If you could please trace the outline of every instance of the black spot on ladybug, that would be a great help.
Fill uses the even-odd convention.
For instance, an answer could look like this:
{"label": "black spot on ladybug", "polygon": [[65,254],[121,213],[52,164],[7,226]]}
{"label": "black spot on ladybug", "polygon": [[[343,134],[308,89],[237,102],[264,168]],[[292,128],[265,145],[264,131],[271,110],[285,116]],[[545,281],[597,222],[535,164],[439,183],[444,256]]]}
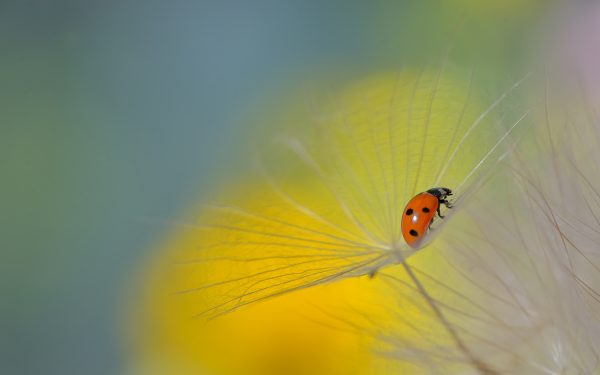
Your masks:
{"label": "black spot on ladybug", "polygon": [[430,211],[430,209],[426,207],[425,207],[421,210],[425,213],[429,213]]}
{"label": "black spot on ladybug", "polygon": [[410,208],[406,211],[406,215],[409,216],[413,214],[413,210],[414,209]]}
{"label": "black spot on ladybug", "polygon": [[410,235],[414,237],[417,237],[419,235],[417,231],[413,229],[412,228],[409,232]]}

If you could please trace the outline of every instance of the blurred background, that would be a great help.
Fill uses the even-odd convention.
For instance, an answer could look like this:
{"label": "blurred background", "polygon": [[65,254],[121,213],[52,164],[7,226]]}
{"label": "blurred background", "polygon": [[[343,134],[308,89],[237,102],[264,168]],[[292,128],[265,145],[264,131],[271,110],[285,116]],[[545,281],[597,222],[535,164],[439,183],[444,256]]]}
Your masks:
{"label": "blurred background", "polygon": [[0,319],[0,374],[122,374],[128,362],[122,344],[125,334],[118,324],[137,268],[170,228],[149,223],[148,218],[173,219],[235,169],[253,133],[249,119],[259,109],[269,108],[269,99],[325,74],[359,76],[371,71],[396,69],[402,66],[437,63],[450,42],[455,43],[457,63],[471,64],[474,60],[507,81],[513,80],[512,71],[527,59],[526,46],[546,8],[536,0],[461,1],[295,1],[95,1],[0,1],[0,152],[1,180]]}

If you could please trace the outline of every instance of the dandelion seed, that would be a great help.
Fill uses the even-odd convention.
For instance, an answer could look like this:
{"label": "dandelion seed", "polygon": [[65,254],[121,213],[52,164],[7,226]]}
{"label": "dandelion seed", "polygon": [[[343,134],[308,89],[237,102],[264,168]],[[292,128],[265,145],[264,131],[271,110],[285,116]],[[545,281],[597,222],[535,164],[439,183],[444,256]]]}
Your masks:
{"label": "dandelion seed", "polygon": [[[494,114],[501,104],[524,80],[519,80],[486,106],[480,104],[473,92],[474,73],[461,81],[458,73],[446,69],[439,72],[404,72],[394,76],[386,74],[353,85],[332,98],[319,122],[308,128],[306,122],[289,121],[285,135],[275,137],[275,142],[263,146],[257,164],[258,180],[245,184],[237,198],[230,194],[225,203],[205,205],[200,219],[191,225],[191,237],[196,239],[196,246],[180,250],[177,275],[182,285],[176,289],[181,297],[195,300],[198,307],[195,315],[202,318],[216,317],[253,303],[286,293],[350,277],[373,274],[388,265],[402,262],[416,250],[405,243],[401,235],[401,223],[404,206],[416,192],[431,189],[436,179],[456,188],[457,206],[469,195],[474,182],[497,163],[509,135],[521,123],[526,113],[512,125],[498,133]],[[443,219],[435,222],[435,232],[427,235],[422,247],[441,231]],[[426,234],[422,229],[419,238]]]}

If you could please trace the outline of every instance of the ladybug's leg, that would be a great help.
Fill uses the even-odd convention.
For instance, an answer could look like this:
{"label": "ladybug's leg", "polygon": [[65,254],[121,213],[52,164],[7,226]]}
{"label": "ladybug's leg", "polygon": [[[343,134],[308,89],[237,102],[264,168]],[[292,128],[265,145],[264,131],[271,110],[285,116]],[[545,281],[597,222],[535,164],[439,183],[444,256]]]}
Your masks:
{"label": "ladybug's leg", "polygon": [[448,208],[452,208],[453,207],[452,203],[445,199],[440,199],[439,202],[440,205],[443,204]]}
{"label": "ladybug's leg", "polygon": [[[441,204],[439,204],[438,204],[437,211],[438,216],[443,219],[445,217],[442,215],[441,214],[440,208]],[[440,203],[444,202],[442,201],[440,201]]]}

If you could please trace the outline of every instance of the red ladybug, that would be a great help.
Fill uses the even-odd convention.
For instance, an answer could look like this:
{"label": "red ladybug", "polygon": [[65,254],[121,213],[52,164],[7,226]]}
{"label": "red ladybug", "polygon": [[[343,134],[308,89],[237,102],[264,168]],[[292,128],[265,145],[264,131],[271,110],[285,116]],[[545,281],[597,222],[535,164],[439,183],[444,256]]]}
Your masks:
{"label": "red ladybug", "polygon": [[404,209],[401,224],[402,235],[409,246],[414,248],[418,248],[421,241],[425,236],[426,232],[430,227],[433,222],[436,212],[440,218],[445,217],[440,214],[440,207],[442,203],[448,208],[452,207],[450,202],[445,198],[452,195],[452,191],[444,187],[439,187],[430,189],[417,195],[410,200]]}

